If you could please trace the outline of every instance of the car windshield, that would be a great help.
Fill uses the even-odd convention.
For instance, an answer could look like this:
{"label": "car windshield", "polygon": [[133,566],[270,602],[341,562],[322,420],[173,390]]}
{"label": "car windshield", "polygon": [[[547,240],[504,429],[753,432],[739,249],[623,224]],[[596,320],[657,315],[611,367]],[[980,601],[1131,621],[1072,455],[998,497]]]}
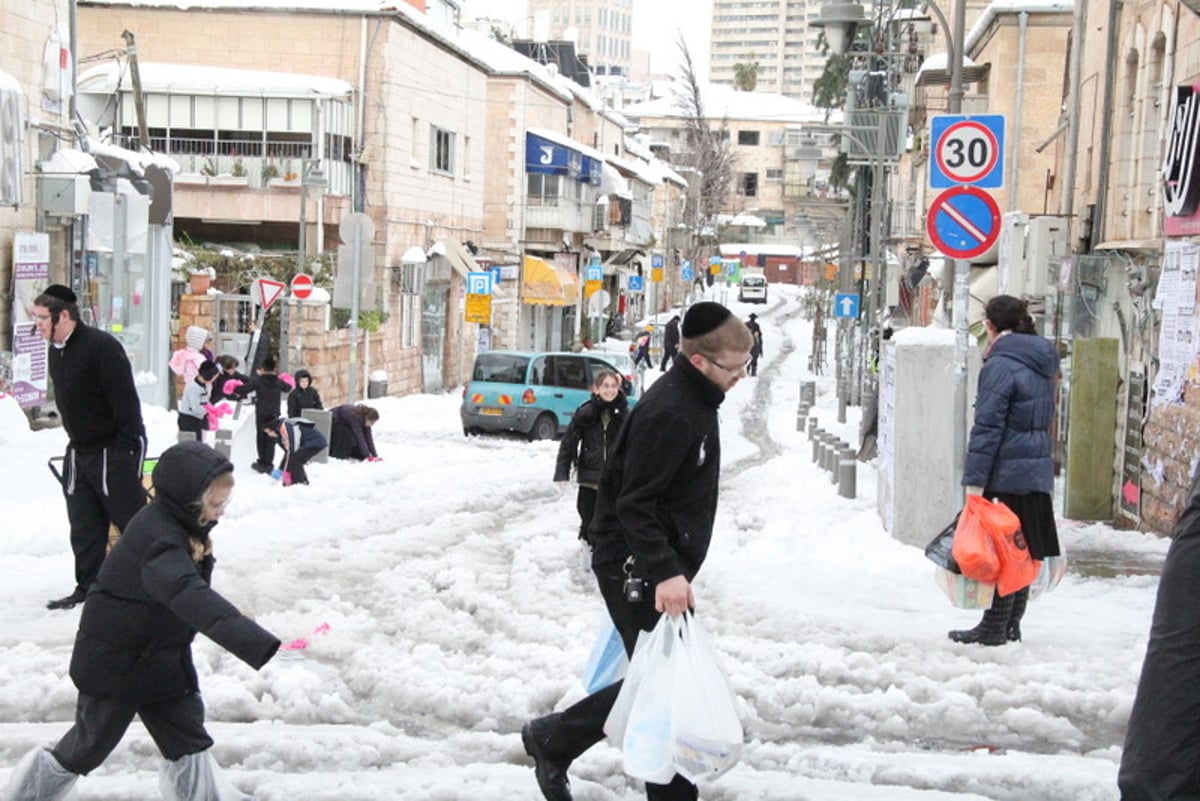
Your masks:
{"label": "car windshield", "polygon": [[521,355],[497,353],[480,354],[476,359],[472,375],[472,380],[502,383],[524,383],[530,358],[526,355]]}

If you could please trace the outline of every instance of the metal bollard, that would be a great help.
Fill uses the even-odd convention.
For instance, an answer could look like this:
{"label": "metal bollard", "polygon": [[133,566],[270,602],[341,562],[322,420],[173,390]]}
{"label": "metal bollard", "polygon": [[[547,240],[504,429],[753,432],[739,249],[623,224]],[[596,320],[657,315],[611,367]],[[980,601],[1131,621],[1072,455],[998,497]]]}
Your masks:
{"label": "metal bollard", "polygon": [[802,432],[805,430],[805,422],[809,411],[808,407],[802,404],[798,407],[796,419],[796,430]]}
{"label": "metal bollard", "polygon": [[807,402],[810,406],[815,404],[816,382],[811,380],[800,381],[800,398],[801,402]]}
{"label": "metal bollard", "polygon": [[821,446],[824,433],[821,429],[816,429],[810,432],[810,440],[812,444],[812,462],[819,464],[819,459],[821,452]]}
{"label": "metal bollard", "polygon": [[829,466],[828,470],[831,484],[838,484],[839,478],[839,473],[840,455],[847,446],[840,438],[834,441],[831,445],[829,459]]}
{"label": "metal bollard", "polygon": [[817,429],[818,420],[815,416],[811,416],[808,420],[808,436],[811,442]]}
{"label": "metal bollard", "polygon": [[827,433],[823,440],[823,447],[821,465],[822,469],[830,472],[834,459],[833,454],[835,453],[837,438],[833,433]]}
{"label": "metal bollard", "polygon": [[838,493],[840,497],[851,499],[856,498],[856,488],[857,460],[855,451],[848,447],[841,451],[838,466]]}

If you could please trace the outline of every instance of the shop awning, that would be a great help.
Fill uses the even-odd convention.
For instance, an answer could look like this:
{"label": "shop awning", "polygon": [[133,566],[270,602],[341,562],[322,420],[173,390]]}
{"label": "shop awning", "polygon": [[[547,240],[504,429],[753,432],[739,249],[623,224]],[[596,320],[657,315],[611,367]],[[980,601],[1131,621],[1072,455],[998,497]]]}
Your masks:
{"label": "shop awning", "polygon": [[643,250],[636,248],[620,250],[604,262],[604,267],[603,272],[606,277],[620,273],[624,274],[637,274],[637,270],[632,268],[631,264],[638,256],[645,255]]}
{"label": "shop awning", "polygon": [[[443,260],[448,263],[449,268],[465,279],[468,273],[479,269],[471,254],[455,239],[448,238],[436,242],[429,251],[428,257],[431,262],[437,262]],[[443,280],[449,280],[448,272]]]}
{"label": "shop awning", "polygon": [[528,304],[560,306],[575,305],[578,299],[579,288],[574,275],[568,270],[544,259],[535,256],[525,255],[522,262],[521,294],[523,302]]}

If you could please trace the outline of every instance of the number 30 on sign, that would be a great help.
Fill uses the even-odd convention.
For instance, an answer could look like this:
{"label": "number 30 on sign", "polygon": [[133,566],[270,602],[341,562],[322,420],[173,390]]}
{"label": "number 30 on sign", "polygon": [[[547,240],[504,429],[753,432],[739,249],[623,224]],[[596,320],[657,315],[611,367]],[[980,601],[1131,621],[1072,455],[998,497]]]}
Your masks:
{"label": "number 30 on sign", "polygon": [[940,115],[930,120],[930,187],[935,188],[948,188],[956,186],[974,186],[982,188],[1000,188],[1004,181],[1004,138],[1005,118],[1001,115]]}

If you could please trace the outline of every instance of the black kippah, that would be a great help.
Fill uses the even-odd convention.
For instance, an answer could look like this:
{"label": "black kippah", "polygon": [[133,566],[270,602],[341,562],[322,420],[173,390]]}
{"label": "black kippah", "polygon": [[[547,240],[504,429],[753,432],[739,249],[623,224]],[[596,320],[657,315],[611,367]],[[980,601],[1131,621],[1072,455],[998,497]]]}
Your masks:
{"label": "black kippah", "polygon": [[731,317],[731,311],[721,304],[710,301],[703,301],[693,305],[687,310],[681,326],[681,335],[685,338],[693,338],[702,336],[714,330]]}
{"label": "black kippah", "polygon": [[42,293],[71,304],[77,303],[77,296],[69,287],[59,284],[54,284],[47,286]]}

